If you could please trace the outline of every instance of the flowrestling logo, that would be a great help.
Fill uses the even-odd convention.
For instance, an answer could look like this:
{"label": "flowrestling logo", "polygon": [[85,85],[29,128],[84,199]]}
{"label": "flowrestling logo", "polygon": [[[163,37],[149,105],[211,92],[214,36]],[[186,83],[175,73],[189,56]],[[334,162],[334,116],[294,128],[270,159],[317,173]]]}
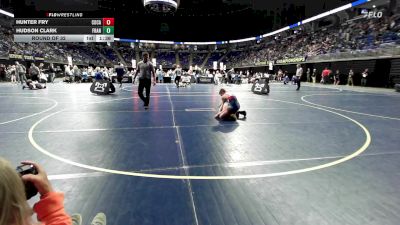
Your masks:
{"label": "flowrestling logo", "polygon": [[373,11],[363,10],[362,13],[364,16],[364,18],[371,19],[377,19],[382,18],[384,14],[383,15],[383,11],[375,11],[377,10]]}

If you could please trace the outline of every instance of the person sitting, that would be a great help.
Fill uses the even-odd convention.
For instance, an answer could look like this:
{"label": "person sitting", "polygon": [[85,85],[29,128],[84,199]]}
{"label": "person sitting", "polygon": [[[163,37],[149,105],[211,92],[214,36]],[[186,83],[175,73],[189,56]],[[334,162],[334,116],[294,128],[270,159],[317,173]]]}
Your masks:
{"label": "person sitting", "polygon": [[245,119],[247,115],[247,111],[239,111],[240,107],[239,101],[237,100],[236,96],[227,94],[225,89],[221,88],[223,89],[220,89],[219,94],[221,97],[222,103],[220,107],[219,111],[215,116],[216,119],[218,119],[230,121],[234,121],[239,118],[240,114],[244,116]]}
{"label": "person sitting", "polygon": [[[13,225],[31,225],[35,224],[31,217],[33,211],[37,214],[38,221],[43,225],[72,225],[72,220],[66,213],[64,209],[64,197],[63,193],[55,192],[47,177],[47,175],[43,167],[33,162],[22,162],[23,165],[32,165],[38,173],[36,175],[32,174],[26,174],[21,177],[8,161],[0,157],[0,194],[0,224]],[[33,209],[29,206],[24,186],[25,182],[30,182],[37,190],[40,195],[40,200],[34,205]]]}
{"label": "person sitting", "polygon": [[181,81],[182,86],[185,87],[189,85],[191,85],[191,77],[188,75],[184,76],[182,76]]}

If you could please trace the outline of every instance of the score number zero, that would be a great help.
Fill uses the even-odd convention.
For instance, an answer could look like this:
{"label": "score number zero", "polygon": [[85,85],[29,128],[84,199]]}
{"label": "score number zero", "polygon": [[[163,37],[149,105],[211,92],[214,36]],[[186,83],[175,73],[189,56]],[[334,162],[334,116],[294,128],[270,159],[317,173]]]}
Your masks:
{"label": "score number zero", "polygon": [[114,31],[113,27],[103,27],[103,29],[101,28],[92,28],[92,34],[113,34],[114,32]]}
{"label": "score number zero", "polygon": [[94,26],[99,26],[103,25],[103,29],[99,28],[92,28],[92,34],[101,34],[102,32],[105,34],[113,34],[114,32],[114,18],[103,18],[102,20],[100,19],[95,19],[91,20],[91,24]]}

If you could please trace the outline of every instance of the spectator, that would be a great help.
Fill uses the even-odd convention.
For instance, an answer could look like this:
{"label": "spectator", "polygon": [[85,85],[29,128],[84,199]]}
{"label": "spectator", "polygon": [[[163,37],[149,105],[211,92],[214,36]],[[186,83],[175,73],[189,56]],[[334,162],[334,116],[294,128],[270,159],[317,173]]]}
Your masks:
{"label": "spectator", "polygon": [[31,218],[32,210],[27,203],[24,186],[24,182],[31,182],[37,189],[40,195],[40,200],[34,205],[33,210],[37,215],[38,221],[45,225],[71,225],[72,223],[71,218],[66,213],[64,209],[64,194],[55,192],[51,184],[48,180],[47,175],[43,168],[38,164],[31,162],[21,162],[25,165],[33,165],[39,174],[36,175],[30,174],[19,176],[15,169],[12,168],[9,162],[1,158],[0,159],[0,194],[0,223],[3,224],[11,225],[34,224]]}
{"label": "spectator", "polygon": [[348,80],[347,85],[349,85],[353,86],[354,85],[353,81],[354,73],[352,69],[350,69],[348,76]]}
{"label": "spectator", "polygon": [[337,69],[335,74],[334,77],[334,85],[339,85],[340,83],[340,73],[339,69]]}
{"label": "spectator", "polygon": [[365,69],[363,73],[362,72],[361,86],[366,86],[367,84],[367,80],[369,73],[368,69]]}
{"label": "spectator", "polygon": [[325,68],[322,72],[321,78],[321,82],[319,83],[327,84],[329,81],[329,77],[331,73],[331,72],[326,66]]}
{"label": "spectator", "polygon": [[18,61],[14,64],[16,65],[16,69],[19,79],[21,83],[22,86],[27,80],[26,75],[26,68],[25,66],[21,64]]}
{"label": "spectator", "polygon": [[11,83],[17,83],[17,79],[15,78],[17,78],[17,74],[16,67],[15,65],[12,65],[8,70],[9,75],[10,73]]}
{"label": "spectator", "polygon": [[53,63],[50,63],[48,70],[50,80],[49,78],[49,82],[50,82],[54,83],[55,75],[56,70],[55,69]]}
{"label": "spectator", "polygon": [[38,67],[33,63],[31,63],[31,66],[29,70],[30,79],[33,81],[39,81],[40,70],[39,67]]}
{"label": "spectator", "polygon": [[313,70],[312,77],[312,82],[315,84],[316,83],[317,69],[314,68]]}
{"label": "spectator", "polygon": [[303,69],[300,64],[297,64],[296,76],[297,84],[297,89],[295,90],[299,91],[300,90],[301,82],[301,78],[303,74]]}
{"label": "spectator", "polygon": [[2,82],[6,81],[6,68],[4,64],[0,64],[0,82]]}

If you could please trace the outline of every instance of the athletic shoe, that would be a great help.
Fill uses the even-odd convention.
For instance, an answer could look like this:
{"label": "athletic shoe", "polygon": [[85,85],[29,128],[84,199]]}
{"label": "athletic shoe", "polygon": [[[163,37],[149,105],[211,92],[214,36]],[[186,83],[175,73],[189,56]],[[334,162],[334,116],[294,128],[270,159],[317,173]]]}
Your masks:
{"label": "athletic shoe", "polygon": [[25,86],[23,86],[22,88],[24,91],[25,87]]}
{"label": "athletic shoe", "polygon": [[237,112],[235,113],[237,118],[239,118],[239,112]]}
{"label": "athletic shoe", "polygon": [[243,111],[243,114],[246,119],[247,113],[246,111],[245,111]]}
{"label": "athletic shoe", "polygon": [[81,225],[82,223],[82,218],[80,214],[73,214],[71,217],[72,221],[72,225]]}
{"label": "athletic shoe", "polygon": [[106,225],[106,215],[103,213],[98,213],[93,219],[91,223],[91,225]]}
{"label": "athletic shoe", "polygon": [[144,109],[147,110],[149,109],[149,106],[144,106]]}

